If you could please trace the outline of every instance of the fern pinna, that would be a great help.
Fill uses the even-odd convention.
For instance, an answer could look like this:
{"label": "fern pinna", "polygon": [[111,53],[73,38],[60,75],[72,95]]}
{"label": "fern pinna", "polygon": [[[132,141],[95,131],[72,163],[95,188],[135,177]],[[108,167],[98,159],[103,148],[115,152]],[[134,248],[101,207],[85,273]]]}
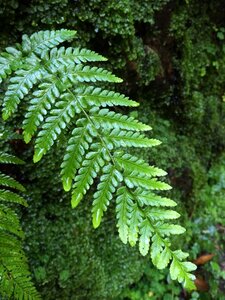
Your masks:
{"label": "fern pinna", "polygon": [[129,99],[122,94],[96,87],[96,82],[107,82],[118,83],[123,81],[107,70],[85,64],[92,62],[102,62],[106,60],[103,56],[87,49],[58,47],[60,43],[71,40],[75,35],[75,31],[65,30],[57,31],[41,31],[30,36],[24,35],[21,44],[7,48],[0,58],[0,73],[2,80],[7,80],[8,85],[3,102],[3,119],[7,119],[16,112],[21,101],[24,100],[27,110],[23,123],[23,135],[26,143],[30,142],[31,138],[35,136],[35,145],[34,162],[38,162],[50,149],[63,131],[72,128],[65,150],[63,161],[61,165],[61,175],[63,186],[66,191],[72,190],[72,207],[75,208],[82,200],[96,178],[97,187],[93,197],[92,215],[94,228],[98,227],[110,202],[114,201],[115,205],[119,235],[123,243],[133,246],[138,242],[141,255],[147,255],[150,251],[152,261],[157,268],[162,269],[170,264],[170,270],[171,278],[183,283],[186,288],[190,289],[194,288],[193,280],[195,276],[189,273],[195,269],[195,265],[185,260],[188,255],[180,250],[172,250],[169,239],[171,235],[184,233],[185,229],[179,225],[175,225],[169,222],[179,217],[178,213],[169,208],[177,204],[173,201],[154,193],[154,191],[171,189],[169,185],[157,179],[166,174],[163,170],[150,165],[141,159],[125,152],[126,147],[151,147],[161,144],[158,140],[148,138],[143,132],[150,130],[150,126],[146,125],[131,117],[115,112],[108,108],[119,106],[136,107],[138,103]]}
{"label": "fern pinna", "polygon": [[[25,254],[22,248],[22,242],[24,235],[17,215],[13,209],[12,204],[16,203],[27,207],[26,201],[19,195],[14,190],[23,191],[25,190],[21,184],[11,177],[0,172],[0,245],[0,293],[4,298],[2,299],[17,299],[38,300],[40,298],[35,288],[32,284]],[[6,153],[0,152],[0,164],[20,164],[24,162],[19,159]]]}

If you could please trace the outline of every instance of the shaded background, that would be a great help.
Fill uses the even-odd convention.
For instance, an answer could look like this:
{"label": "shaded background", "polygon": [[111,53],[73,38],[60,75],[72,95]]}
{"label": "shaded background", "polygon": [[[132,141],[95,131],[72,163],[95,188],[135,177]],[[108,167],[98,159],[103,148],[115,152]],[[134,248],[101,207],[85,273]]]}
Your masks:
{"label": "shaded background", "polygon": [[[155,150],[135,150],[151,163],[168,171],[167,179],[174,188],[167,194],[179,203],[178,210],[182,216],[180,221],[187,229],[187,233],[173,241],[190,254],[190,258],[198,263],[197,278],[197,291],[187,295],[178,283],[171,282],[167,271],[158,271],[151,265],[149,257],[145,258],[140,256],[137,249],[122,244],[117,237],[113,208],[108,211],[99,230],[92,229],[90,212],[91,196],[87,197],[75,211],[70,208],[70,196],[63,191],[58,174],[59,162],[62,155],[63,136],[52,152],[45,157],[35,166],[32,162],[32,144],[26,145],[19,138],[20,128],[19,121],[21,117],[19,113],[16,119],[0,126],[9,141],[8,145],[1,144],[1,148],[7,148],[26,161],[25,169],[10,167],[7,171],[15,174],[28,188],[27,198],[30,204],[29,209],[22,210],[21,214],[26,235],[26,249],[36,285],[45,300],[58,299],[126,299],[137,300],[160,299],[225,299],[225,256],[224,252],[225,230],[225,95],[224,87],[225,75],[225,8],[224,1],[215,1],[125,0],[121,1],[85,0],[0,0],[0,49],[21,40],[22,33],[30,34],[41,29],[75,29],[79,32],[73,45],[90,48],[108,57],[109,61],[103,65],[125,80],[122,85],[114,87],[140,103],[140,108],[129,112],[153,127],[153,136],[164,143]],[[14,135],[9,132],[14,125]]]}

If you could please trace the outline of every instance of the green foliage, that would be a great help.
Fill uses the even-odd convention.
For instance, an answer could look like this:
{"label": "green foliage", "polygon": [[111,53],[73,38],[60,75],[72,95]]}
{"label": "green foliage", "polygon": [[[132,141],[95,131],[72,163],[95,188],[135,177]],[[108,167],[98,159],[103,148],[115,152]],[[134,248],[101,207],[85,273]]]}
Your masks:
{"label": "green foliage", "polygon": [[[41,97],[41,102],[27,98],[28,106],[28,111],[23,129],[24,140],[28,143],[36,130],[40,127],[35,143],[34,162],[38,162],[50,149],[63,131],[73,125],[75,119],[78,126],[72,132],[62,166],[63,184],[66,190],[72,189],[72,207],[76,207],[90,188],[98,174],[101,174],[93,202],[92,215],[94,229],[100,225],[103,215],[112,199],[117,187],[122,186],[118,191],[119,200],[126,203],[116,207],[119,220],[118,224],[120,236],[123,242],[129,242],[132,247],[138,242],[140,227],[140,243],[139,248],[142,255],[147,255],[145,243],[150,243],[151,236],[151,257],[154,265],[160,269],[167,267],[171,260],[170,270],[171,278],[184,284],[185,288],[190,289],[194,288],[192,271],[196,268],[194,264],[184,261],[188,255],[180,250],[171,251],[169,239],[163,237],[167,235],[184,233],[183,227],[177,226],[172,226],[164,221],[176,219],[180,216],[176,211],[165,209],[168,205],[167,200],[164,208],[163,198],[154,195],[152,190],[169,190],[171,186],[153,177],[165,175],[163,171],[153,167],[131,155],[123,155],[116,149],[131,147],[150,147],[158,145],[160,141],[148,137],[140,132],[152,129],[133,118],[112,112],[107,109],[99,109],[98,105],[93,109],[87,94],[84,105],[77,88],[85,88],[89,82],[121,82],[121,80],[110,72],[101,68],[87,66],[82,63],[93,61],[105,61],[103,57],[88,50],[56,48],[61,42],[69,40],[75,35],[75,31],[63,30],[56,31],[41,31],[30,36],[23,35],[22,44],[15,47],[12,51],[20,53],[19,60],[13,61],[7,57],[9,49],[3,54],[2,67],[3,71],[2,80],[13,70],[14,74],[10,77],[3,102],[3,119],[7,119],[16,111],[19,104],[32,91],[34,97]],[[100,89],[95,90],[95,97],[103,94],[107,101],[100,104],[105,106],[112,98],[125,99],[123,95],[114,94]],[[151,198],[146,194],[151,191],[153,195],[153,209],[151,205]],[[127,206],[129,198],[129,209],[124,213],[123,205]],[[133,106],[134,102],[127,101],[128,106]],[[67,165],[73,160],[74,162],[72,168]],[[50,84],[52,92],[48,93]],[[31,124],[36,120],[35,127]],[[36,107],[41,104],[44,108]],[[85,129],[87,133],[84,138]]]}
{"label": "green foliage", "polygon": [[[211,190],[221,181],[223,171],[217,164],[217,160],[224,150],[225,115],[224,110],[224,43],[221,38],[224,33],[224,1],[181,1],[148,0],[139,2],[115,1],[79,1],[57,0],[33,1],[3,0],[0,8],[1,30],[1,48],[20,41],[22,33],[30,34],[38,30],[66,28],[79,29],[78,40],[73,42],[73,46],[87,47],[102,53],[110,59],[105,64],[124,79],[124,84],[120,85],[122,92],[136,99],[140,99],[141,105],[138,111],[132,112],[132,116],[139,116],[143,122],[150,123],[154,129],[154,136],[163,142],[160,147],[132,149],[132,154],[143,158],[151,164],[155,164],[167,170],[169,179],[174,189],[165,193],[166,197],[178,200],[179,212],[185,219],[186,234],[175,238],[174,244],[184,247],[185,252],[191,250],[191,259],[203,253],[215,253],[213,260],[221,271],[224,263],[223,254],[224,237],[221,206],[217,207],[217,202],[223,203],[223,191],[211,194]],[[35,274],[39,275],[39,287],[44,299],[58,299],[76,298],[118,299],[118,293],[131,283],[130,291],[135,299],[176,299],[197,298],[196,293],[190,296],[185,294],[176,283],[172,283],[166,272],[154,270],[152,265],[134,255],[135,250],[116,243],[115,238],[110,242],[107,238],[117,233],[111,230],[114,213],[109,207],[103,230],[92,231],[86,223],[92,217],[87,214],[86,221],[78,206],[69,220],[70,210],[66,207],[67,197],[62,203],[58,203],[60,187],[55,166],[62,157],[57,151],[44,157],[38,167],[28,164],[31,145],[25,146],[17,132],[24,111],[22,107],[16,115],[17,119],[4,124],[2,140],[9,131],[13,139],[10,144],[14,151],[26,160],[26,168],[24,178],[32,178],[29,201],[32,199],[31,214],[23,214],[24,228],[28,236],[29,252],[33,266],[39,265]],[[209,283],[210,287],[207,292],[198,291],[198,298],[205,299],[224,299],[224,282],[217,267],[213,268],[210,263],[198,268],[197,273]],[[71,277],[61,282],[57,276],[63,272],[65,263],[71,272]],[[79,225],[79,233],[75,236],[69,224],[78,224],[79,220],[84,223]],[[147,275],[137,282],[144,270],[144,266],[148,266]],[[65,257],[63,249],[73,249]],[[122,113],[127,111],[119,107],[114,111]],[[82,207],[92,204],[84,199]],[[97,97],[93,96],[93,105],[97,104]],[[97,245],[88,251],[88,244]],[[110,252],[111,246],[116,244],[116,248]],[[99,251],[99,239],[103,241]],[[51,206],[46,206],[46,202],[52,202]],[[59,140],[64,142],[63,133]],[[70,232],[70,236],[65,236],[65,232]]]}
{"label": "green foliage", "polygon": [[42,295],[43,299],[54,300],[69,299],[74,300],[81,299],[108,300],[117,299],[119,294],[130,284],[139,279],[142,272],[143,265],[150,262],[138,253],[137,249],[129,247],[120,242],[114,218],[114,210],[111,204],[109,207],[107,219],[105,218],[104,226],[100,226],[97,231],[93,228],[90,207],[93,200],[92,195],[87,195],[84,202],[75,209],[71,211],[70,200],[70,195],[62,190],[59,174],[59,166],[54,158],[62,156],[64,149],[60,145],[41,160],[39,164],[33,164],[31,160],[32,152],[31,147],[23,151],[23,158],[27,160],[26,167],[22,171],[22,176],[26,181],[26,185],[30,187],[27,197],[31,203],[28,214],[23,214],[23,225],[26,237],[26,253],[29,258],[32,273],[34,274],[35,284]]}
{"label": "green foliage", "polygon": [[[25,189],[21,184],[11,177],[0,172],[0,202],[1,200],[0,209],[0,251],[1,255],[0,264],[0,295],[6,299],[26,299],[33,300],[40,299],[40,297],[32,283],[30,273],[28,270],[28,266],[26,257],[22,247],[22,243],[24,236],[24,234],[20,225],[19,218],[10,204],[20,204],[27,207],[27,202],[19,195],[12,190],[24,191]],[[15,157],[6,153],[0,152],[0,164],[20,164],[24,162]]]}

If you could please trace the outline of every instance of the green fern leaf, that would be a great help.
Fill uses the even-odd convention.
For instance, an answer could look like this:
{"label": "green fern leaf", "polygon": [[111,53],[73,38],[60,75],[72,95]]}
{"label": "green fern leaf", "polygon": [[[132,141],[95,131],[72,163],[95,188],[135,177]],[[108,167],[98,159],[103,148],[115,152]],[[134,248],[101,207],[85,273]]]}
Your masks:
{"label": "green fern leaf", "polygon": [[134,132],[118,130],[119,129],[114,129],[109,133],[109,137],[108,135],[107,139],[109,143],[113,143],[115,146],[116,147],[151,147],[159,145],[160,143],[158,140],[154,139],[150,139],[138,132]]}
{"label": "green fern leaf", "polygon": [[97,107],[116,106],[135,107],[139,106],[139,103],[135,101],[130,100],[129,98],[122,94],[117,93],[112,91],[104,90],[91,86],[83,86],[75,89],[76,96],[77,95],[78,95],[81,102],[82,106],[87,107],[93,107],[93,106]]}
{"label": "green fern leaf", "polygon": [[156,256],[154,259],[154,263],[157,268],[159,269],[163,269],[167,267],[170,261],[171,257],[171,252],[166,248],[164,248],[162,252],[157,255]]}
{"label": "green fern leaf", "polygon": [[186,230],[182,226],[178,225],[163,223],[165,224],[159,225],[157,226],[157,230],[158,230],[161,236],[167,236],[172,235],[183,234]]}
{"label": "green fern leaf", "polygon": [[0,83],[9,76],[12,72],[12,71],[17,69],[20,65],[19,61],[22,55],[22,52],[12,47],[8,47],[7,49],[6,47],[6,52],[2,53],[0,59]]}
{"label": "green fern leaf", "polygon": [[50,31],[40,31],[31,35],[29,39],[31,48],[31,50],[37,54],[41,55],[43,50],[50,49],[58,45],[63,42],[71,39],[75,37],[76,31],[61,29],[62,30]]}
{"label": "green fern leaf", "polygon": [[39,90],[36,90],[33,94],[34,98],[30,102],[30,104],[28,108],[28,112],[25,114],[25,118],[23,122],[23,132],[25,143],[29,143],[32,137],[36,131],[38,127],[43,121],[44,117],[54,104],[60,95],[60,89],[63,90],[59,81],[53,81],[54,77],[50,76],[50,77],[45,79],[50,81],[46,82],[39,85]]}
{"label": "green fern leaf", "polygon": [[[24,236],[18,217],[14,210],[6,205],[9,203],[18,203],[27,206],[27,202],[20,196],[14,192],[0,188],[0,203],[0,214],[0,290],[1,296],[5,299],[10,299],[13,295],[13,299],[20,299],[39,300],[40,297],[32,283],[30,274],[28,270],[27,260],[22,248],[22,240]],[[24,191],[24,187],[15,180],[7,175],[0,173],[0,186],[4,186]],[[7,163],[23,163],[22,161],[10,155],[4,153],[0,153],[0,162]]]}
{"label": "green fern leaf", "polygon": [[150,239],[154,231],[148,219],[146,219],[141,223],[140,230],[139,248],[140,253],[144,256],[146,256],[148,254],[150,246]]}
{"label": "green fern leaf", "polygon": [[1,152],[0,150],[0,163],[3,164],[25,164],[23,163],[25,162],[20,159],[14,156],[7,153]]}
{"label": "green fern leaf", "polygon": [[147,191],[140,188],[139,188],[134,191],[135,196],[136,196],[140,206],[145,206],[143,205],[152,206],[160,206],[169,207],[173,207],[177,205],[176,202],[168,198],[153,194],[152,192]]}
{"label": "green fern leaf", "polygon": [[124,171],[132,173],[133,171],[134,170],[140,174],[144,176],[150,177],[159,176],[165,176],[167,173],[165,171],[155,167],[151,166],[150,166],[143,160],[135,156],[129,154],[122,151],[118,151],[114,153],[115,160],[118,164],[120,167],[124,169]]}
{"label": "green fern leaf", "polygon": [[189,272],[196,270],[196,265],[192,264],[194,263],[186,262],[182,262],[179,260],[178,260],[176,255],[174,255],[173,258],[170,268],[170,273],[172,281],[173,280],[177,280],[181,283],[183,283],[185,288],[189,290],[192,290],[196,288],[193,282],[193,281],[195,278],[196,277]]}
{"label": "green fern leaf", "polygon": [[82,164],[81,168],[80,168],[78,173],[75,178],[75,182],[73,186],[73,191],[71,203],[73,208],[77,206],[90,187],[93,183],[94,178],[96,177],[100,169],[104,165],[105,161],[103,159],[103,155],[102,153],[103,149],[98,147],[97,151],[90,152],[87,154],[85,159]]}
{"label": "green fern leaf", "polygon": [[81,64],[74,66],[69,67],[71,68],[65,67],[65,66],[58,70],[62,75],[62,81],[67,83],[68,79],[69,79],[72,84],[76,84],[78,82],[82,82],[80,83],[87,82],[95,82],[99,81],[106,82],[113,82],[117,83],[122,82],[122,79],[121,79],[114,75],[110,72],[102,68],[84,66]]}
{"label": "green fern leaf", "polygon": [[[66,48],[65,47],[62,47],[58,48],[53,48],[49,53],[49,57],[44,57],[50,60],[53,65],[57,68],[58,68],[62,65],[69,66],[73,64],[78,64],[88,62],[106,61],[107,59],[104,57],[98,54],[93,51],[86,49],[74,48],[70,47]],[[46,54],[48,55],[48,51]],[[43,53],[42,56],[43,58]]]}
{"label": "green fern leaf", "polygon": [[[1,215],[0,222],[0,231],[4,233],[5,232],[11,233],[15,235],[20,238],[24,238],[24,234],[20,225],[18,217],[16,213],[11,209],[6,206],[7,205],[0,204],[0,217]],[[1,245],[1,241],[0,239],[0,243]],[[1,247],[0,248],[2,251]],[[1,189],[0,191],[1,193]]]}
{"label": "green fern leaf", "polygon": [[91,110],[90,109],[91,119],[96,127],[97,128],[102,127],[100,128],[107,129],[124,129],[134,131],[142,131],[151,130],[151,127],[142,123],[131,117],[110,111],[107,109],[103,109],[99,110],[95,108]]}
{"label": "green fern leaf", "polygon": [[139,228],[141,223],[142,223],[142,214],[137,204],[135,204],[137,203],[133,204],[131,212],[130,223],[128,235],[128,239],[130,244],[132,247],[135,246],[138,239]]}
{"label": "green fern leaf", "polygon": [[0,186],[3,186],[13,188],[21,191],[25,191],[25,188],[18,182],[9,176],[6,175],[0,172]]}
{"label": "green fern leaf", "polygon": [[42,130],[39,133],[36,141],[34,158],[34,162],[38,162],[42,157],[51,147],[54,143],[58,136],[67,125],[74,116],[76,111],[77,101],[73,96],[69,97],[68,93],[61,96],[61,101],[57,102],[55,109],[51,110],[51,115],[45,120],[45,124],[42,126]]}
{"label": "green fern leaf", "polygon": [[12,202],[17,203],[22,205],[27,206],[27,203],[22,197],[15,193],[11,191],[1,189],[0,192],[0,199],[1,201]]}
{"label": "green fern leaf", "polygon": [[164,269],[169,264],[171,257],[171,252],[169,249],[165,244],[161,237],[157,234],[155,234],[152,238],[151,255],[152,261],[155,266],[159,269]]}
{"label": "green fern leaf", "polygon": [[94,198],[92,212],[92,216],[93,224],[94,228],[96,228],[100,225],[103,214],[106,211],[110,201],[112,198],[117,186],[118,186],[119,182],[122,181],[122,176],[119,171],[117,171],[113,165],[109,164],[104,167],[102,171],[103,171],[103,175],[100,178],[100,182],[97,187],[97,191],[94,194]]}
{"label": "green fern leaf", "polygon": [[75,175],[77,170],[80,166],[85,153],[89,148],[92,141],[92,137],[89,131],[89,126],[85,123],[84,126],[78,127],[74,129],[71,135],[72,135],[68,142],[68,146],[67,146],[63,161],[61,165],[61,174],[63,185],[65,191],[69,191],[71,189],[72,181]]}
{"label": "green fern leaf", "polygon": [[141,177],[139,173],[138,175],[135,171],[125,177],[125,182],[129,188],[140,187],[141,187],[148,190],[170,190],[171,188],[171,186],[154,178],[153,179],[145,178]]}
{"label": "green fern leaf", "polygon": [[148,209],[148,216],[153,220],[163,220],[172,219],[176,219],[180,217],[180,214],[175,211],[171,210],[166,210],[159,208],[150,208],[152,209]]}
{"label": "green fern leaf", "polygon": [[[135,147],[152,147],[161,144],[158,140],[148,138],[143,132],[152,128],[131,117],[124,115],[104,107],[113,107],[117,106],[134,107],[140,105],[121,94],[89,85],[91,82],[96,83],[110,82],[115,83],[123,81],[107,70],[93,66],[84,63],[106,60],[100,55],[88,49],[57,47],[60,43],[74,38],[75,31],[65,30],[41,31],[30,36],[24,35],[22,41],[22,46],[18,45],[18,50],[14,48],[7,48],[5,53],[0,57],[0,80],[9,77],[9,83],[3,102],[3,115],[5,119],[15,112],[20,102],[24,99],[24,106],[27,110],[23,124],[23,134],[25,141],[29,142],[36,132],[34,162],[39,161],[51,148],[63,131],[67,130],[64,157],[61,166],[61,174],[63,185],[66,191],[70,190],[72,185],[72,207],[76,207],[92,185],[97,175],[101,174],[99,183],[95,192],[92,211],[94,228],[98,227],[117,187],[116,208],[117,223],[120,239],[125,243],[129,242],[133,246],[139,241],[139,249],[142,255],[146,255],[151,247],[152,260],[158,268],[164,268],[172,260],[171,268],[172,278],[176,278],[187,287],[193,287],[192,282],[191,268],[185,260],[185,254],[179,250],[171,251],[169,238],[171,235],[184,233],[184,228],[178,225],[170,224],[166,221],[178,218],[179,213],[164,208],[177,205],[173,200],[154,194],[154,190],[167,190],[171,188],[168,184],[158,181],[156,177],[167,175],[164,171],[149,164],[140,158],[123,152],[120,148]],[[11,201],[26,204],[11,191],[1,190],[2,201]],[[16,188],[22,188],[12,180],[2,175],[0,179],[5,187]],[[0,162],[16,162],[13,158],[5,156],[0,154]],[[11,226],[10,220],[4,218],[5,222],[9,222],[7,226]],[[12,252],[12,262],[16,259]],[[30,92],[32,88],[32,98]]]}
{"label": "green fern leaf", "polygon": [[25,95],[27,95],[34,84],[35,84],[41,79],[43,75],[43,71],[40,67],[40,66],[34,63],[34,64],[31,68],[28,64],[28,66],[24,67],[24,69],[17,70],[15,73],[16,76],[10,78],[10,85],[8,86],[8,90],[6,91],[4,100],[3,105],[3,119],[5,120],[9,118],[17,109],[18,105]]}
{"label": "green fern leaf", "polygon": [[128,238],[128,234],[130,222],[130,216],[132,208],[133,203],[132,198],[129,193],[126,187],[123,186],[118,189],[117,194],[116,203],[117,223],[118,230],[120,239],[121,239],[124,244],[127,244]]}

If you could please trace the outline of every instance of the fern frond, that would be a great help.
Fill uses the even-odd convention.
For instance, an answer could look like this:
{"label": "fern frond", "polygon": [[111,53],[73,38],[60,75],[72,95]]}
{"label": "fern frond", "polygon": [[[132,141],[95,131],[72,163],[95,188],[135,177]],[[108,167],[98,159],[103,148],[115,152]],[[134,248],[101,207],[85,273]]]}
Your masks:
{"label": "fern frond", "polygon": [[139,106],[139,103],[135,101],[129,99],[129,98],[122,94],[107,90],[102,90],[101,88],[97,88],[92,86],[84,86],[76,88],[74,92],[78,95],[81,103],[85,108],[88,107],[97,107],[116,106],[135,107]]}
{"label": "fern frond", "polygon": [[140,225],[142,222],[142,218],[143,216],[141,211],[139,208],[137,203],[134,203],[132,206],[130,221],[130,224],[128,234],[128,238],[129,242],[132,247],[135,246],[138,240],[138,236],[140,227]]}
{"label": "fern frond", "polygon": [[63,184],[65,191],[69,191],[71,189],[72,181],[73,180],[77,170],[80,166],[85,153],[89,148],[92,141],[92,137],[89,131],[89,126],[86,124],[83,125],[74,129],[72,132],[71,137],[68,142],[68,145],[66,149],[64,157],[63,162],[61,165],[61,176]]}
{"label": "fern frond", "polygon": [[123,186],[118,189],[117,194],[116,202],[116,206],[117,220],[118,218],[117,224],[119,235],[120,238],[123,243],[126,244],[128,240],[128,234],[130,223],[131,212],[133,204],[132,198],[129,192],[125,186]]}
{"label": "fern frond", "polygon": [[29,39],[31,49],[30,50],[37,54],[41,55],[44,50],[53,48],[63,42],[71,39],[75,37],[76,31],[70,30],[60,29],[62,30],[50,31],[40,31],[31,35]]}
{"label": "fern frond", "polygon": [[[4,233],[6,232],[11,233],[19,237],[19,238],[23,238],[24,236],[17,214],[10,208],[5,205],[1,204],[0,205],[0,217],[1,215],[0,222],[0,232]],[[4,247],[3,249],[0,247],[0,251],[4,251]],[[0,245],[1,245],[1,239],[0,241]]]}
{"label": "fern frond", "polygon": [[[72,207],[76,207],[93,184],[96,177],[100,174],[100,181],[94,194],[92,210],[93,226],[97,228],[117,188],[116,205],[117,226],[120,238],[124,244],[129,242],[132,247],[139,242],[139,250],[143,256],[150,252],[154,264],[159,268],[163,268],[171,263],[170,268],[171,278],[177,279],[188,288],[193,288],[191,271],[194,267],[185,261],[185,254],[179,250],[172,250],[169,239],[171,235],[184,233],[183,227],[170,223],[179,217],[179,213],[167,208],[177,206],[173,200],[157,195],[154,191],[168,190],[171,188],[167,183],[159,181],[156,177],[166,175],[165,171],[150,165],[142,159],[127,153],[120,148],[133,147],[148,148],[161,144],[158,140],[147,137],[143,132],[152,129],[134,118],[107,109],[114,106],[136,107],[138,103],[121,94],[89,85],[107,82],[117,83],[123,81],[107,70],[89,65],[90,62],[102,61],[107,60],[102,56],[88,49],[57,47],[60,43],[74,38],[75,31],[66,30],[42,31],[29,36],[23,35],[22,46],[18,45],[18,50],[14,48],[7,48],[5,53],[0,57],[0,78],[4,79],[9,76],[9,83],[3,101],[3,118],[7,118],[15,112],[21,100],[25,101],[26,114],[23,123],[23,135],[26,143],[38,132],[35,142],[34,162],[38,162],[51,148],[63,131],[67,130],[65,146],[65,152],[61,166],[61,175],[63,186],[66,191],[70,190],[72,185]],[[12,191],[6,190],[1,190],[0,195],[3,201],[17,202],[25,205],[21,198]],[[21,187],[12,180],[1,175],[0,179],[5,187],[16,188]],[[0,162],[16,162],[13,158],[5,156],[0,154]]]}
{"label": "fern frond", "polygon": [[43,75],[43,71],[40,67],[40,66],[35,63],[33,64],[31,68],[30,65],[24,66],[24,68],[20,69],[15,72],[15,76],[10,78],[10,83],[6,92],[3,104],[3,119],[5,120],[9,118],[17,109],[18,105],[25,95],[27,95],[32,88],[34,84],[35,84],[41,79]]}
{"label": "fern frond", "polygon": [[120,172],[116,170],[115,166],[111,164],[105,166],[102,170],[103,174],[100,178],[100,182],[97,187],[97,191],[94,194],[94,198],[92,210],[92,216],[93,224],[94,228],[96,228],[100,225],[103,215],[104,212],[106,211],[110,201],[112,198],[117,186],[122,180],[122,176]]}
{"label": "fern frond", "polygon": [[[81,64],[74,66],[66,67],[64,66],[58,70],[62,75],[62,81],[67,83],[68,79],[69,79],[72,84],[75,84],[79,82],[83,83],[84,82],[95,82],[99,81],[106,82],[112,82],[117,83],[122,82],[122,79],[121,79],[114,75],[109,71],[106,70],[102,68],[94,67],[84,66]],[[56,70],[52,69],[53,73],[54,72]]]}
{"label": "fern frond", "polygon": [[169,263],[171,259],[172,261],[170,268],[170,274],[172,280],[177,280],[181,283],[183,283],[186,288],[190,290],[195,289],[193,281],[196,277],[189,272],[196,270],[196,265],[190,262],[182,261],[189,255],[179,250],[173,251],[170,250],[170,246],[167,241],[163,239],[159,234],[155,234],[152,239],[151,256],[153,262],[157,268],[161,269],[165,268]]}
{"label": "fern frond", "polygon": [[56,103],[56,108],[51,110],[50,115],[45,121],[45,123],[42,127],[42,131],[40,131],[37,138],[35,147],[34,162],[38,162],[42,157],[51,147],[58,136],[67,125],[74,116],[76,112],[76,107],[78,106],[76,98],[67,94],[61,95],[61,101]]}
{"label": "fern frond", "polygon": [[149,206],[154,206],[159,207],[157,206],[169,207],[173,207],[177,205],[176,202],[168,198],[157,195],[149,191],[144,190],[140,188],[138,188],[134,191],[134,195],[135,195],[140,206],[143,207],[144,205]]}
{"label": "fern frond", "polygon": [[[0,173],[0,247],[0,294],[7,299],[11,298],[21,300],[19,299],[39,300],[40,297],[33,284],[31,278],[28,268],[27,260],[24,252],[22,248],[22,240],[24,236],[19,220],[18,216],[12,208],[7,206],[8,203],[15,203],[27,206],[25,199],[16,193],[9,190],[2,189],[1,186],[7,187],[23,191],[25,190],[23,186],[14,179],[7,175]],[[5,153],[0,153],[0,162],[7,163],[22,163],[22,161],[12,156]]]}
{"label": "fern frond", "polygon": [[171,224],[165,223],[161,224],[161,225],[159,224],[157,225],[157,229],[161,236],[166,236],[182,234],[186,231],[182,226],[178,225]]}
{"label": "fern frond", "polygon": [[20,204],[24,206],[27,206],[27,202],[24,199],[24,198],[13,192],[8,190],[0,189],[0,201],[12,202]]}
{"label": "fern frond", "polygon": [[139,250],[142,255],[145,256],[148,254],[150,246],[150,238],[151,238],[154,231],[151,225],[151,224],[147,218],[141,223],[140,227],[140,231],[139,246]]}
{"label": "fern frond", "polygon": [[6,47],[6,52],[2,53],[0,59],[0,83],[10,75],[13,71],[14,70],[16,70],[20,65],[19,61],[22,55],[22,52],[13,47],[8,47],[7,49]]}
{"label": "fern frond", "polygon": [[176,219],[180,217],[180,214],[173,210],[164,209],[160,208],[149,208],[146,215],[151,219],[155,221],[162,220],[167,220]]}
{"label": "fern frond", "polygon": [[72,198],[71,202],[73,208],[77,206],[90,187],[93,183],[94,178],[96,178],[98,173],[103,166],[105,162],[103,159],[102,154],[102,150],[103,150],[100,146],[96,151],[90,152],[87,154],[85,159],[82,164],[81,168],[80,168],[78,173],[75,178],[75,182],[73,186]]}
{"label": "fern frond", "polygon": [[109,134],[107,138],[109,142],[113,143],[116,147],[151,147],[159,145],[159,144],[162,143],[155,139],[150,139],[145,136],[145,135],[138,132],[134,132],[118,130],[119,129],[113,129]]}
{"label": "fern frond", "polygon": [[37,87],[40,88],[33,93],[34,98],[30,102],[27,113],[25,114],[25,118],[23,122],[23,131],[24,139],[27,144],[31,139],[38,127],[43,121],[44,117],[54,104],[60,95],[60,89],[63,90],[59,81],[54,81],[52,75],[46,80],[50,81],[41,84]]}
{"label": "fern frond", "polygon": [[129,154],[122,151],[118,151],[114,153],[114,156],[115,160],[121,168],[123,168],[125,172],[132,173],[135,169],[135,171],[144,176],[151,177],[160,176],[164,176],[167,174],[164,170],[157,168],[153,166],[149,166],[145,161],[135,156]]}
{"label": "fern frond", "polygon": [[95,108],[91,110],[90,109],[91,119],[96,127],[98,128],[100,127],[107,130],[108,129],[124,129],[134,131],[144,131],[151,130],[151,127],[147,125],[140,122],[132,117],[129,117],[125,115],[119,114],[121,113],[116,113],[107,109],[101,109],[99,110]]}
{"label": "fern frond", "polygon": [[128,187],[131,188],[137,187],[141,187],[147,190],[167,190],[171,189],[171,186],[166,183],[156,180],[158,179],[153,178],[151,179],[142,177],[142,176],[135,171],[130,174],[127,174],[125,178],[125,182]]}
{"label": "fern frond", "polygon": [[23,163],[25,162],[20,159],[14,156],[7,153],[1,152],[0,150],[0,163],[3,164],[25,164]]}
{"label": "fern frond", "polygon": [[22,191],[25,191],[25,188],[18,182],[14,179],[9,176],[6,175],[0,172],[0,186],[3,186],[8,187]]}
{"label": "fern frond", "polygon": [[[46,53],[47,56],[49,53],[49,57],[45,57],[45,59],[48,58],[55,67],[58,68],[62,65],[68,66],[74,64],[78,64],[88,62],[106,61],[107,59],[101,55],[98,54],[93,51],[86,49],[74,48],[70,47],[66,48],[65,47],[62,47],[58,48],[54,48],[49,52]],[[43,58],[43,53],[42,56]]]}
{"label": "fern frond", "polygon": [[193,263],[185,261],[183,262],[181,257],[178,253],[178,251],[173,251],[172,254],[173,259],[171,264],[170,267],[170,271],[171,279],[173,280],[177,280],[181,283],[183,283],[186,288],[190,290],[195,289],[195,286],[193,282],[195,278],[196,277],[192,274],[190,273],[196,270],[196,265],[193,264]]}

